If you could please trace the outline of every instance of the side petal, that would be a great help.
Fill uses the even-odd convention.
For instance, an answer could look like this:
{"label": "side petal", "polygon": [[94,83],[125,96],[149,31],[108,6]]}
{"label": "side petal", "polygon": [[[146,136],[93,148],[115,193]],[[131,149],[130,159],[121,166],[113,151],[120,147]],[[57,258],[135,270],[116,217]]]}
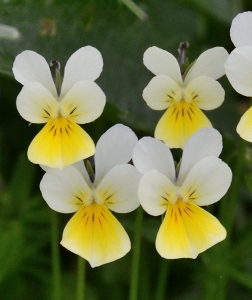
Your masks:
{"label": "side petal", "polygon": [[69,166],[61,170],[49,168],[43,177],[40,183],[40,188],[43,197],[51,209],[63,213],[69,213],[76,212],[83,204],[88,205],[92,199],[92,191],[78,171],[78,170],[71,166]]}
{"label": "side petal", "polygon": [[141,179],[139,185],[138,196],[141,204],[143,208],[147,213],[151,215],[156,216],[163,214],[167,209],[169,203],[173,203],[176,199],[176,189],[173,183],[164,175],[155,170],[153,170],[144,174]]}
{"label": "side petal", "polygon": [[221,77],[225,74],[224,65],[228,57],[228,52],[222,47],[215,47],[210,49],[209,49],[202,53],[188,72],[185,79],[185,83],[186,85],[192,80],[198,77],[199,76],[205,75],[214,79],[217,79]]}
{"label": "side petal", "polygon": [[229,81],[235,90],[239,93],[245,96],[252,97],[252,46],[244,46],[244,47],[240,47],[233,50],[229,56],[225,64],[225,69],[227,77]]}
{"label": "side petal", "polygon": [[182,96],[182,90],[180,86],[172,79],[169,77],[165,75],[158,75],[153,78],[146,87],[143,92],[143,98],[146,102],[148,106],[155,110],[163,110],[167,108],[171,105],[172,102],[181,100]]}
{"label": "side petal", "polygon": [[54,119],[51,119],[37,135],[31,143],[28,149],[28,159],[35,164],[42,164],[54,168],[62,169],[62,168],[75,162],[93,155],[95,151],[95,146],[89,135],[78,125],[69,118],[58,118]]}
{"label": "side petal", "polygon": [[194,103],[189,103],[185,101],[180,101],[171,105],[164,114],[159,121],[156,127],[154,135],[157,139],[163,140],[169,148],[183,148],[185,144],[191,135],[198,130],[204,127],[213,127],[208,119]]}
{"label": "side petal", "polygon": [[203,158],[206,157],[213,156],[218,157],[222,150],[222,137],[220,133],[216,129],[207,127],[199,130],[194,133],[189,139],[185,145],[184,150],[182,156],[177,182],[180,186],[182,184],[185,178],[194,165]]}
{"label": "side petal", "polygon": [[60,101],[62,115],[65,117],[71,117],[72,120],[77,123],[82,124],[88,123],[93,121],[99,117],[102,113],[106,102],[106,96],[97,84],[91,81],[84,80],[75,84],[69,91],[61,102]]}
{"label": "side petal", "polygon": [[131,243],[127,234],[123,227],[107,208],[103,205],[93,204],[87,206],[83,206],[69,221],[64,230],[61,245],[68,249],[70,251],[80,256],[89,261],[91,267],[96,267],[116,260],[122,257],[128,253],[131,247]]}
{"label": "side petal", "polygon": [[79,49],[71,55],[66,64],[64,74],[64,78],[62,83],[61,94],[62,99],[72,87],[78,82],[84,80],[95,81],[100,75],[102,71],[103,67],[103,60],[100,51],[93,47],[89,46],[86,46]]}
{"label": "side petal", "polygon": [[13,66],[13,72],[15,79],[23,85],[24,85],[30,82],[37,82],[44,86],[45,88],[49,90],[52,95],[56,98],[57,97],[57,93],[48,64],[44,58],[44,57],[33,51],[27,50],[16,56]]}
{"label": "side petal", "polygon": [[222,104],[224,100],[225,92],[220,83],[216,81],[210,77],[206,76],[200,76],[195,79],[191,81],[188,85],[185,90],[185,98],[187,102],[193,102],[201,109],[206,110],[210,110],[214,109],[218,107]]}
{"label": "side petal", "polygon": [[172,181],[175,182],[175,167],[173,158],[170,150],[163,142],[153,138],[149,137],[145,137],[138,141],[133,151],[133,162],[138,171],[143,174],[151,170],[156,170],[165,175]]}
{"label": "side petal", "polygon": [[114,167],[106,174],[97,187],[94,192],[95,198],[95,202],[99,204],[103,204],[109,209],[115,212],[120,213],[127,213],[132,211],[136,209],[140,204],[137,195],[138,186],[141,175],[137,171],[133,165],[122,164]]}
{"label": "side petal", "polygon": [[209,205],[218,201],[225,195],[231,183],[232,178],[232,174],[231,170],[228,165],[218,158],[214,157],[206,157],[196,163],[187,176],[180,189],[180,192],[184,199],[189,200],[196,204],[200,206]]}
{"label": "side petal", "polygon": [[240,137],[247,141],[252,142],[252,107],[250,107],[244,114],[241,118],[238,124],[236,129],[238,134],[240,135]]}
{"label": "side petal", "polygon": [[182,84],[182,78],[179,65],[178,62],[174,56],[168,52],[157,47],[154,46],[149,48],[145,51],[143,58],[143,62],[144,64],[153,74],[158,75],[166,75],[173,79],[177,84]]}
{"label": "side petal", "polygon": [[39,83],[35,82],[31,82],[26,84],[22,89],[17,98],[17,102],[16,103],[18,111],[23,118],[29,122],[34,123],[46,123],[51,117],[55,117],[57,115],[59,106],[57,101],[50,92]]}
{"label": "side petal", "polygon": [[225,229],[216,218],[201,208],[190,202],[184,202],[180,201],[176,204],[169,206],[164,219],[158,232],[156,243],[156,248],[159,254],[166,259],[195,258],[202,252],[219,242],[225,239],[226,235],[226,231]]}
{"label": "side petal", "polygon": [[95,180],[94,184],[97,186],[106,173],[115,166],[120,164],[127,163],[131,160],[132,156],[133,149],[137,142],[137,138],[134,132],[128,127],[121,124],[116,124],[108,130],[102,135],[98,141],[96,146],[95,163]]}
{"label": "side petal", "polygon": [[231,25],[230,32],[231,39],[235,47],[248,46],[252,46],[252,38],[251,40],[252,32],[252,12],[250,11],[246,11],[248,12],[239,13],[233,20]]}

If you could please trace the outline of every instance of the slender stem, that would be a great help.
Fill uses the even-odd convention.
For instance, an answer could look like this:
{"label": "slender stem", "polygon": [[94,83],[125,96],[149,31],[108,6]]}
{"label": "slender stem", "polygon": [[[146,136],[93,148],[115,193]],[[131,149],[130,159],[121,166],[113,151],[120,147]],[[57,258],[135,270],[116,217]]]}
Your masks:
{"label": "slender stem", "polygon": [[159,275],[158,280],[158,284],[155,296],[155,300],[160,300],[165,299],[165,295],[167,283],[167,281],[169,273],[169,268],[170,264],[169,260],[166,260],[162,259]]}
{"label": "slender stem", "polygon": [[60,300],[62,299],[61,294],[61,280],[60,261],[59,244],[58,235],[59,237],[58,230],[58,216],[56,212],[55,211],[51,211],[51,241],[52,261],[52,299],[55,300]]}
{"label": "slender stem", "polygon": [[132,261],[131,278],[129,300],[137,300],[138,289],[139,265],[140,258],[141,238],[142,223],[143,217],[143,210],[140,206],[137,210],[136,215],[133,246],[132,249],[132,256],[133,254]]}
{"label": "slender stem", "polygon": [[121,2],[125,4],[129,9],[130,10],[139,18],[143,21],[147,19],[148,17],[146,13],[137,5],[131,0],[121,0]]}
{"label": "slender stem", "polygon": [[86,265],[85,261],[82,257],[78,256],[77,267],[77,296],[76,300],[84,300],[85,298],[85,277]]}

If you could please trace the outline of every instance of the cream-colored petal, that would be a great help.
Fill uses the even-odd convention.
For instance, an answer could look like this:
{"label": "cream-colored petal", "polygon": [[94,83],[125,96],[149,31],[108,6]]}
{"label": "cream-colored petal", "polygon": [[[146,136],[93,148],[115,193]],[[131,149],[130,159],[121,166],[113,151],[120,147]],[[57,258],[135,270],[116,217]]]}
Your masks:
{"label": "cream-colored petal", "polygon": [[225,195],[231,183],[232,177],[232,172],[228,165],[218,158],[214,157],[206,157],[196,163],[187,176],[184,181],[180,189],[181,196],[182,194],[184,198],[200,206],[209,205],[218,201]]}
{"label": "cream-colored petal", "polygon": [[143,174],[151,170],[156,170],[168,177],[173,183],[176,177],[175,172],[175,167],[173,158],[170,150],[163,142],[153,138],[149,137],[145,137],[138,141],[133,151],[133,161],[135,166],[139,172]]}
{"label": "cream-colored petal", "polygon": [[128,253],[131,247],[131,244],[128,235],[122,226],[118,221],[106,207],[106,206],[93,203],[88,206],[83,206],[69,221],[64,230],[61,245],[63,246],[72,252],[80,256],[89,261],[91,267],[96,267],[116,260],[122,257]]}
{"label": "cream-colored petal", "polygon": [[252,46],[243,46],[245,47],[240,47],[233,50],[229,56],[225,64],[225,69],[227,77],[234,89],[239,93],[245,96],[252,96]]}
{"label": "cream-colored petal", "polygon": [[39,83],[35,82],[31,82],[26,84],[22,89],[17,98],[17,102],[16,103],[18,111],[23,118],[29,122],[34,123],[46,123],[52,117],[57,116],[59,106],[57,101],[50,92]]}
{"label": "cream-colored petal", "polygon": [[145,51],[143,58],[143,62],[144,64],[153,74],[158,75],[166,75],[173,79],[177,84],[182,84],[182,78],[179,65],[178,62],[174,56],[168,52],[157,47],[154,46],[149,48]]}
{"label": "cream-colored petal", "polygon": [[77,82],[85,80],[94,81],[99,77],[102,71],[103,67],[103,60],[100,52],[95,48],[91,46],[86,46],[79,49],[71,55],[66,64],[64,72],[64,78],[62,83],[61,94],[61,98],[65,97],[67,93]]}
{"label": "cream-colored petal", "polygon": [[114,167],[106,174],[97,187],[94,192],[95,198],[96,203],[100,204],[104,204],[107,208],[115,212],[120,213],[127,213],[132,211],[136,209],[140,204],[137,195],[138,186],[141,175],[132,165],[123,164]]}
{"label": "cream-colored petal", "polygon": [[93,155],[95,151],[95,146],[89,135],[78,125],[69,118],[58,118],[54,119],[51,119],[37,135],[33,140],[28,149],[28,159],[35,164],[42,164],[53,168],[57,168],[61,169],[66,166],[75,163],[75,162]]}
{"label": "cream-colored petal", "polygon": [[252,107],[250,107],[244,114],[241,118],[238,124],[236,129],[238,134],[240,135],[240,137],[247,141],[252,142]]}
{"label": "cream-colored petal", "polygon": [[166,259],[195,258],[202,252],[219,242],[225,239],[226,235],[226,231],[225,229],[216,218],[201,208],[190,202],[184,202],[180,201],[177,203],[169,206],[164,219],[158,233],[156,241],[156,247],[159,254]]}
{"label": "cream-colored petal", "polygon": [[198,58],[187,74],[185,79],[185,83],[186,85],[191,81],[199,76],[205,75],[214,79],[217,79],[221,77],[225,74],[224,65],[228,57],[228,52],[222,47],[215,47],[210,49],[209,49],[202,53]]}
{"label": "cream-colored petal", "polygon": [[178,102],[171,105],[164,114],[159,121],[156,127],[154,135],[157,139],[164,141],[166,145],[170,148],[182,148],[183,150],[185,144],[191,135],[198,130],[204,127],[210,127],[212,126],[209,120],[197,106],[193,103],[189,103],[183,100],[183,101]]}
{"label": "cream-colored petal", "polygon": [[156,170],[152,170],[144,174],[141,179],[139,185],[138,196],[141,204],[144,210],[149,214],[155,216],[163,214],[167,209],[168,205],[176,200],[176,189],[173,183],[164,175]]}
{"label": "cream-colored petal", "polygon": [[78,170],[84,179],[86,183],[90,186],[92,185],[92,182],[91,181],[83,160],[79,161],[78,161],[71,165],[74,167]]}
{"label": "cream-colored petal", "polygon": [[214,109],[218,107],[222,104],[224,100],[225,92],[221,85],[216,81],[210,77],[206,76],[200,76],[195,79],[191,81],[188,85],[185,90],[185,98],[187,102],[193,102],[201,109],[206,110],[210,110]]}
{"label": "cream-colored petal", "polygon": [[39,83],[45,87],[55,97],[57,97],[57,93],[48,64],[44,58],[44,57],[33,51],[27,50],[16,56],[13,66],[13,72],[15,79],[23,85],[25,85],[30,82],[35,82]]}
{"label": "cream-colored petal", "polygon": [[231,39],[235,47],[248,46],[252,46],[252,12],[250,11],[245,11],[247,12],[240,13],[234,18],[231,25],[230,32]]}
{"label": "cream-colored petal", "polygon": [[61,170],[49,168],[44,175],[40,183],[40,188],[43,197],[49,206],[54,210],[63,213],[69,213],[76,212],[83,204],[88,205],[92,199],[92,192],[90,188],[85,181],[77,169],[71,166],[69,166]]}
{"label": "cream-colored petal", "polygon": [[180,86],[172,79],[169,77],[165,75],[158,75],[153,78],[146,87],[143,92],[143,98],[146,102],[148,106],[155,110],[163,110],[167,108],[174,102],[180,101],[182,97],[182,90]]}
{"label": "cream-colored petal", "polygon": [[97,119],[102,113],[106,102],[106,96],[97,84],[91,81],[84,80],[75,84],[69,91],[64,98],[60,103],[61,108],[61,112],[64,117],[71,117],[72,120],[77,123],[82,124],[88,123],[93,121]]}

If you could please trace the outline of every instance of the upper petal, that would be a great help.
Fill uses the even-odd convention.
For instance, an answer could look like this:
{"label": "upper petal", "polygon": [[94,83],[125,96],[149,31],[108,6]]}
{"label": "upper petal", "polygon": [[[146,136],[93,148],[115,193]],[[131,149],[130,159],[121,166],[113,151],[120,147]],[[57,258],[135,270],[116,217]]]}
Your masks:
{"label": "upper petal", "polygon": [[33,51],[27,50],[16,56],[13,66],[13,72],[15,79],[23,85],[24,85],[30,82],[37,82],[43,85],[47,89],[48,89],[53,96],[57,98],[57,93],[48,64],[44,58],[44,57]]}
{"label": "upper petal", "polygon": [[233,20],[231,25],[230,32],[231,39],[235,47],[248,46],[252,46],[252,12],[250,11],[246,11],[248,12],[239,13]]}
{"label": "upper petal", "polygon": [[250,107],[244,114],[241,118],[238,124],[236,129],[238,134],[240,135],[240,137],[247,141],[252,142],[252,107]]}
{"label": "upper petal", "polygon": [[137,138],[134,132],[128,127],[121,124],[116,124],[108,130],[102,135],[98,141],[96,146],[95,163],[95,180],[94,184],[97,186],[106,173],[116,165],[127,163],[131,160],[132,156],[132,152],[134,147],[137,142]]}
{"label": "upper petal", "polygon": [[175,179],[175,170],[174,161],[170,149],[162,142],[156,139],[149,137],[145,137],[140,139],[136,145],[133,151],[133,161],[135,166],[139,172],[143,174],[151,170],[156,170],[165,175],[172,181],[176,180]]}
{"label": "upper petal", "polygon": [[252,96],[252,46],[245,46],[234,49],[229,56],[225,64],[225,69],[227,77],[234,89],[239,93],[245,96]]}
{"label": "upper petal", "polygon": [[60,103],[61,108],[63,117],[67,117],[70,116],[75,123],[83,124],[91,122],[98,118],[102,114],[106,101],[106,96],[97,84],[91,81],[84,80],[75,84],[68,92],[64,98]]}
{"label": "upper petal", "polygon": [[71,213],[76,211],[84,204],[86,205],[90,203],[90,199],[92,195],[92,191],[78,171],[78,170],[71,166],[69,166],[61,170],[49,168],[42,178],[40,185],[41,192],[43,197],[48,204],[53,210],[63,213]]}
{"label": "upper petal", "polygon": [[81,161],[78,161],[71,165],[74,167],[78,170],[84,179],[86,183],[90,186],[92,185],[89,175],[86,168],[83,160],[79,160]]}
{"label": "upper petal", "polygon": [[62,83],[61,92],[61,98],[63,98],[66,94],[76,83],[80,81],[85,80],[95,81],[100,75],[102,71],[103,67],[103,61],[100,51],[95,48],[91,46],[86,46],[79,49],[71,55],[66,64],[64,74],[64,78]]}
{"label": "upper petal", "polygon": [[158,75],[167,75],[179,84],[182,84],[182,78],[179,65],[178,62],[174,56],[168,52],[157,47],[154,46],[149,48],[145,51],[143,58],[143,62],[144,64],[153,74]]}
{"label": "upper petal", "polygon": [[222,47],[216,47],[207,50],[200,55],[187,74],[185,80],[185,84],[187,84],[192,80],[198,77],[198,76],[205,75],[210,77],[214,79],[217,79],[221,77],[225,74],[224,65],[228,57],[228,52]]}
{"label": "upper petal", "polygon": [[195,164],[203,158],[205,157],[212,156],[218,157],[222,150],[222,137],[220,133],[216,129],[210,128],[202,128],[193,134],[190,138],[185,145],[184,150],[182,156],[179,173],[177,181],[178,184],[182,184],[182,183],[187,175]]}

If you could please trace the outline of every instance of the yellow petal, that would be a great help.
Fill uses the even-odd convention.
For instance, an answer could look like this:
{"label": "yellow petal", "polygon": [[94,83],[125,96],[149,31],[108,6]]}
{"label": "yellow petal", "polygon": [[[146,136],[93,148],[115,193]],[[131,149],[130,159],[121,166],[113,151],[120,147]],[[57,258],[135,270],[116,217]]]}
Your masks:
{"label": "yellow petal", "polygon": [[156,127],[155,132],[155,138],[159,139],[164,141],[166,145],[170,148],[183,148],[186,142],[193,133],[200,129],[204,127],[212,127],[211,123],[201,110],[193,103],[189,103],[183,100],[179,102],[174,102],[167,110],[161,118]]}
{"label": "yellow petal", "polygon": [[156,246],[157,250],[161,256],[168,259],[189,258],[196,258],[198,254],[204,251],[222,240],[226,238],[226,230],[217,219],[206,211],[191,202],[183,202],[180,200],[175,204],[169,206],[162,224],[159,230],[156,241]]}
{"label": "yellow petal", "polygon": [[28,157],[31,162],[48,166],[54,168],[62,168],[75,162],[91,156],[95,153],[95,146],[89,135],[78,125],[69,118],[60,118],[51,119],[37,135],[31,143],[28,149]]}
{"label": "yellow petal", "polygon": [[242,138],[247,141],[252,142],[252,107],[250,107],[244,114],[241,118],[237,126],[237,132],[241,137]]}
{"label": "yellow petal", "polygon": [[122,226],[118,221],[106,207],[106,206],[94,203],[88,206],[84,206],[73,216],[64,229],[61,245],[78,255],[89,261],[90,265],[94,267],[116,260],[124,256],[130,249],[130,241],[126,232]]}

